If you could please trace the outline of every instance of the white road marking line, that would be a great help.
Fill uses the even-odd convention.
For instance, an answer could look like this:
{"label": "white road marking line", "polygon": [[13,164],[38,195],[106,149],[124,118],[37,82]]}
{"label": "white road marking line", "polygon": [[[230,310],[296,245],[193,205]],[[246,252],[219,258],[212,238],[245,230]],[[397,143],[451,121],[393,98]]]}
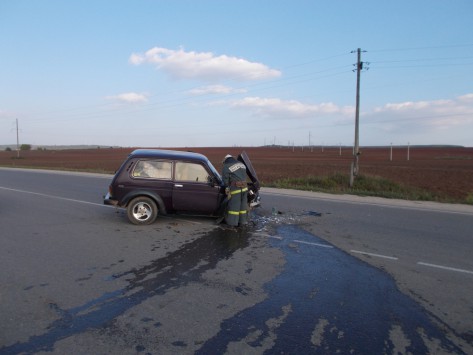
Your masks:
{"label": "white road marking line", "polygon": [[102,204],[85,201],[67,198],[51,195],[40,193],[34,192],[15,189],[3,187],[0,186],[0,189],[11,191],[15,192],[28,194],[45,197],[62,200],[66,201],[79,203],[92,205],[96,206],[109,207],[115,208],[114,206],[110,206]]}
{"label": "white road marking line", "polygon": [[293,240],[293,242],[297,243],[310,245],[315,246],[327,248],[333,248],[333,246],[329,245],[316,243],[308,242],[297,240]]}
{"label": "white road marking line", "polygon": [[[418,265],[428,266],[431,267],[438,268],[446,270],[460,272],[469,274],[473,274],[473,271],[455,268],[443,266],[427,263],[421,262],[417,262]],[[356,250],[350,250],[350,252],[358,254],[366,255],[376,257],[392,260],[399,260],[399,258],[395,257],[378,254],[365,252]],[[293,240],[293,242],[310,245],[328,248],[333,248],[333,246],[316,243],[307,242],[298,240]],[[282,237],[274,235],[270,235],[267,233],[261,232],[257,232],[252,234],[254,235],[271,238],[280,240],[284,239]]]}
{"label": "white road marking line", "polygon": [[462,269],[444,266],[429,263],[421,262],[417,262],[418,265],[421,265],[430,267],[437,268],[445,270],[458,272],[470,274],[473,274],[473,271]]}
{"label": "white road marking line", "polygon": [[[104,207],[115,208],[114,206],[110,206],[102,204],[68,198],[40,193],[16,189],[9,188],[0,186],[0,189],[39,196],[61,200],[72,202]],[[473,274],[473,271],[444,266],[433,264],[421,262],[417,262],[418,265],[420,265],[458,272],[470,274]],[[394,257],[371,253],[354,250],[349,250],[354,253],[393,260],[398,260],[398,258]],[[328,248],[333,248],[333,246],[316,243],[307,242],[298,240],[294,240],[293,242],[321,247]],[[254,235],[259,235],[280,240],[284,238],[277,236],[269,235],[265,233],[254,233]],[[199,222],[191,222],[197,224],[202,224]]]}
{"label": "white road marking line", "polygon": [[279,239],[277,240],[282,240],[283,238],[278,236],[268,235],[268,238]]}
{"label": "white road marking line", "polygon": [[393,260],[398,260],[398,258],[396,257],[388,256],[377,254],[360,251],[354,250],[350,250],[350,252],[359,254],[366,255],[370,256],[383,258]]}
{"label": "white road marking line", "polygon": [[251,233],[253,236],[257,236],[269,238],[281,240],[283,239],[282,237],[275,235],[270,235],[269,233],[258,231]]}
{"label": "white road marking line", "polygon": [[253,232],[252,235],[256,236],[267,237],[271,237],[271,235],[269,234],[264,232],[260,232],[256,231],[257,232]]}

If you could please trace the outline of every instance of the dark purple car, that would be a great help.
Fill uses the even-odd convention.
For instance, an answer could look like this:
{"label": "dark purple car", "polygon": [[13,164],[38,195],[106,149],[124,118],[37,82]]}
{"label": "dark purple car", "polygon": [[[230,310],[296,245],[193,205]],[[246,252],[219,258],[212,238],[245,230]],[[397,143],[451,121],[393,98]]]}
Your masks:
{"label": "dark purple car", "polygon": [[[129,220],[135,224],[150,224],[154,222],[158,214],[167,214],[176,213],[222,217],[226,201],[225,188],[221,177],[206,156],[197,153],[167,150],[140,149],[132,152],[117,171],[109,187],[109,191],[104,199],[104,204],[126,208]],[[260,205],[259,190],[259,182],[256,174],[246,153],[242,152],[237,159],[247,166],[248,182],[248,209]]]}

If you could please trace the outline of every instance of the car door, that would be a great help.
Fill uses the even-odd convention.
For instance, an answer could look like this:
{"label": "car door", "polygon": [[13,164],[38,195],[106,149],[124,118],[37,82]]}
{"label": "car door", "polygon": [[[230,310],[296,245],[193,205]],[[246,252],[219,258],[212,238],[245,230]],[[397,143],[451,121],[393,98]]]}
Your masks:
{"label": "car door", "polygon": [[172,196],[173,209],[177,211],[186,212],[194,214],[211,215],[217,211],[222,196],[220,186],[210,181],[213,177],[209,169],[202,164],[194,162],[175,161],[173,195]]}

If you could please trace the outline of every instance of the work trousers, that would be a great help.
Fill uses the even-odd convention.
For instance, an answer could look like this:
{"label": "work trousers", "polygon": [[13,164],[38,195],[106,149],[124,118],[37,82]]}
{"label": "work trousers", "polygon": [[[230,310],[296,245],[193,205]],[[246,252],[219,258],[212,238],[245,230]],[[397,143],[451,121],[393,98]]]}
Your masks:
{"label": "work trousers", "polygon": [[225,216],[225,222],[231,226],[246,225],[248,217],[248,205],[247,200],[248,188],[231,187],[230,192],[230,198],[228,202],[226,211]]}

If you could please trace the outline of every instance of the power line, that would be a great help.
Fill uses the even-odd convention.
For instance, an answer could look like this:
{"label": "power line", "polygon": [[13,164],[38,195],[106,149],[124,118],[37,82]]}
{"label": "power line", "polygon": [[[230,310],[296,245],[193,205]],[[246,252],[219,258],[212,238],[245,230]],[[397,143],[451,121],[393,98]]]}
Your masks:
{"label": "power line", "polygon": [[[245,94],[263,91],[295,84],[339,75],[349,73],[351,70],[336,71],[340,69],[349,68],[349,65],[344,65],[321,70],[307,74],[302,74],[296,75],[275,81],[273,85],[269,85],[266,83],[257,83],[244,86],[234,87],[236,91],[243,88],[249,88]],[[134,107],[129,107],[124,110],[120,109],[120,114],[130,114],[151,111],[158,107],[161,109],[167,109],[175,107],[182,107],[183,104],[204,101],[211,97],[215,96],[215,94],[210,93],[193,97],[184,97],[149,103]],[[53,118],[38,118],[32,119],[36,122],[61,122],[71,120],[101,118],[116,115],[116,110],[107,112],[80,113],[69,115],[67,119],[61,118],[51,119]],[[240,92],[235,92],[218,96],[227,99],[232,97],[241,96]],[[97,109],[114,106],[112,104],[97,105]],[[47,111],[44,115],[53,112],[61,112],[62,110]],[[82,108],[71,109],[69,110],[78,110]],[[334,72],[329,74],[330,70]],[[317,75],[326,73],[326,75]]]}
{"label": "power line", "polygon": [[466,44],[455,44],[449,45],[427,46],[411,47],[397,48],[391,48],[374,50],[370,50],[370,53],[393,52],[400,52],[404,51],[423,50],[439,49],[456,48],[462,48],[473,47],[473,43],[468,43]]}
{"label": "power line", "polygon": [[370,62],[373,63],[399,63],[409,62],[430,61],[434,61],[455,60],[461,60],[466,59],[470,60],[473,59],[473,56],[467,56],[465,57],[450,57],[430,58],[421,58],[411,59],[395,60],[375,61]]}
{"label": "power line", "polygon": [[[72,108],[47,111],[38,116],[29,119],[30,121],[41,122],[62,122],[76,120],[82,120],[112,117],[118,114],[123,115],[129,115],[142,113],[155,110],[157,108],[162,110],[205,101],[212,97],[216,97],[215,94],[210,93],[199,96],[190,97],[170,98],[166,100],[159,100],[124,109],[123,106],[119,108],[114,107],[115,103],[105,103],[97,105],[91,105]],[[303,83],[337,76],[347,74],[349,71],[346,65],[328,67],[312,72],[307,72],[262,83],[256,83],[236,86],[234,90],[246,89],[245,93],[235,92],[219,96],[219,98],[227,99],[244,94],[252,94],[286,86],[292,86]],[[424,61],[431,62],[437,60],[447,61],[468,59],[473,58],[472,56],[460,57],[425,58],[415,59],[371,61],[376,65],[377,69],[388,69],[414,67],[427,67],[429,64],[406,66],[394,66],[388,64],[404,63],[412,63]],[[370,54],[394,51],[406,51],[430,49],[461,48],[473,46],[473,44],[466,44],[462,45],[457,45],[403,48],[378,50],[370,50]],[[288,66],[284,68],[303,67],[312,64],[329,60],[347,55],[347,53],[344,53],[311,60],[301,63]],[[470,65],[473,63],[444,63],[442,64],[433,64],[433,66]],[[68,111],[91,110],[101,110],[101,109],[109,111],[67,113]],[[62,112],[66,113],[61,117],[53,118],[46,115],[61,113]],[[149,96],[152,98],[160,96],[158,94]],[[175,91],[174,94],[182,93],[182,91]],[[390,66],[377,65],[379,64],[387,64]],[[170,95],[173,93],[165,93]]]}

